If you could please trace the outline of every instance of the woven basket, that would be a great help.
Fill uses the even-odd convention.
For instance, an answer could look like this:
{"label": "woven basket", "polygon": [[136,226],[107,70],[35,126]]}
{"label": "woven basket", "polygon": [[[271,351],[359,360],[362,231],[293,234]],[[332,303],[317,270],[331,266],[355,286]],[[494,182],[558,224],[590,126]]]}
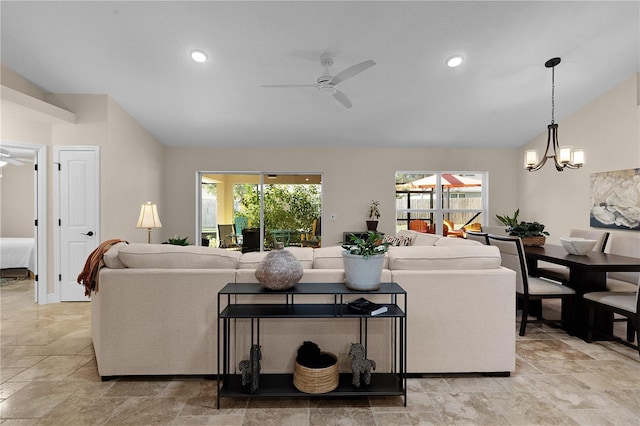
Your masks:
{"label": "woven basket", "polygon": [[545,243],[546,237],[544,236],[535,236],[531,237],[525,237],[521,238],[524,246],[543,246]]}
{"label": "woven basket", "polygon": [[294,367],[293,382],[295,387],[300,391],[305,393],[316,394],[327,393],[337,388],[339,381],[339,374],[338,370],[337,357],[331,353],[326,353],[337,361],[332,365],[324,368],[311,368],[300,365],[296,362]]}

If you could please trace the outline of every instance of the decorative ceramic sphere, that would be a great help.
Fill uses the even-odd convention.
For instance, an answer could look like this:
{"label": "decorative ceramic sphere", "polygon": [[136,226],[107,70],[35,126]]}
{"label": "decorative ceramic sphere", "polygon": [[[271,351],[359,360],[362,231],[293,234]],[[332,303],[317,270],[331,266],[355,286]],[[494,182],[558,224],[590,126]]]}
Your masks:
{"label": "decorative ceramic sphere", "polygon": [[274,250],[268,253],[258,266],[255,273],[256,278],[263,287],[273,290],[284,290],[293,287],[299,282],[303,275],[303,268],[301,264],[293,254],[287,250],[283,250],[283,243],[276,242]]}

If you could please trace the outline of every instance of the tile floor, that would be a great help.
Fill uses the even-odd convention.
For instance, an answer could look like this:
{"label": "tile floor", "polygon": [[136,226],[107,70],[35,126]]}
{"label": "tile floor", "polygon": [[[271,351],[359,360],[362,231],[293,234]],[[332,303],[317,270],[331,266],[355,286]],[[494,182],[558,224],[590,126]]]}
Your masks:
{"label": "tile floor", "polygon": [[240,400],[224,399],[220,410],[215,407],[216,382],[197,378],[122,378],[102,383],[98,375],[90,335],[90,308],[88,303],[65,303],[40,306],[33,303],[33,282],[15,281],[0,286],[1,310],[0,425],[293,425],[426,425],[430,424],[531,425],[545,424],[640,425],[640,358],[637,352],[618,344],[608,343],[588,344],[553,328],[531,326],[524,338],[517,337],[517,369],[510,377],[502,378],[473,375],[437,375],[408,380],[408,407],[403,407],[401,398],[329,399],[268,399]]}

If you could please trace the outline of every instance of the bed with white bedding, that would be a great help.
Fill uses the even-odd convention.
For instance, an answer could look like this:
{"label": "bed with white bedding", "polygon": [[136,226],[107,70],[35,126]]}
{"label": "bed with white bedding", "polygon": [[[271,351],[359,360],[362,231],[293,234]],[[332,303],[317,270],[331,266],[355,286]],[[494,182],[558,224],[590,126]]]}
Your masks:
{"label": "bed with white bedding", "polygon": [[30,272],[35,272],[35,243],[34,238],[10,238],[2,237],[0,240],[0,269],[27,268]]}

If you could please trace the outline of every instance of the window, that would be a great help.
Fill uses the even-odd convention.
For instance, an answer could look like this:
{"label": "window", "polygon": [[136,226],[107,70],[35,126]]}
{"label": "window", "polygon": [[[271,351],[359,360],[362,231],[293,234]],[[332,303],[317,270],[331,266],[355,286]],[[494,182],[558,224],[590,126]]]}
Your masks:
{"label": "window", "polygon": [[[321,174],[267,173],[231,173],[199,172],[199,193],[197,197],[201,206],[196,210],[200,212],[197,225],[202,245],[248,251],[272,248],[278,240],[286,245],[301,246],[319,246],[321,242],[322,180]],[[250,241],[243,239],[242,229],[247,229],[246,234],[250,236]],[[218,235],[218,229],[225,229],[225,235]],[[233,224],[234,234],[228,231]]]}
{"label": "window", "polygon": [[486,189],[487,172],[396,172],[396,230],[413,229],[445,235],[460,235],[463,227],[473,224],[482,224],[487,214]]}

